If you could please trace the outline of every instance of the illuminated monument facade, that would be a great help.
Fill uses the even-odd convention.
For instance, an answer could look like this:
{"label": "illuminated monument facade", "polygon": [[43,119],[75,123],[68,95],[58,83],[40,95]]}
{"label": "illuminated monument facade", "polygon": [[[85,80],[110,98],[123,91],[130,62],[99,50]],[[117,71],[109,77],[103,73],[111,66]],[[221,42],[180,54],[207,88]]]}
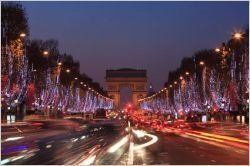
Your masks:
{"label": "illuminated monument facade", "polygon": [[121,69],[115,70],[106,70],[106,82],[108,94],[110,97],[114,99],[114,103],[115,107],[116,108],[120,106],[120,100],[121,96],[120,91],[122,87],[130,87],[132,92],[132,99],[133,105],[137,107],[138,105],[138,100],[141,98],[146,97],[147,93],[147,71],[145,70],[140,70],[125,68]]}

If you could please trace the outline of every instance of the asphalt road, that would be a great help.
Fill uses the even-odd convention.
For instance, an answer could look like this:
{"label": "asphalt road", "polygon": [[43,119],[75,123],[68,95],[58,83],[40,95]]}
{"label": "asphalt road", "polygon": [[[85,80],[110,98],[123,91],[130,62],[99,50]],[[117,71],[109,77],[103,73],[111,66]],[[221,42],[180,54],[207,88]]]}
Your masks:
{"label": "asphalt road", "polygon": [[33,122],[40,127],[35,128],[34,125],[28,126],[18,126],[19,131],[15,131],[12,127],[5,128],[2,134],[1,165],[61,165],[82,164],[87,165],[91,163],[88,159],[92,154],[96,156],[100,153],[109,145],[121,137],[123,130],[121,130],[122,124],[117,125],[117,122],[104,123],[92,124],[81,124],[70,121],[63,121],[57,122]]}
{"label": "asphalt road", "polygon": [[[165,128],[159,131],[155,131],[148,127],[135,127],[129,132],[123,122],[102,123],[90,124],[85,124],[78,121],[73,123],[66,121],[61,122],[52,122],[52,124],[42,125],[36,122],[37,128],[33,126],[19,127],[20,131],[15,132],[13,128],[5,129],[2,135],[2,143],[1,164],[13,165],[45,165],[77,164],[84,165],[94,164],[101,165],[162,165],[160,164],[169,165],[205,165],[248,165],[249,161],[248,143],[245,135],[237,137],[232,134],[233,127],[230,127],[229,136],[225,137],[214,133],[222,129],[213,125],[212,128],[200,130],[190,129],[185,129]],[[236,128],[245,134],[244,129]]]}
{"label": "asphalt road", "polygon": [[158,142],[142,150],[143,153],[139,152],[137,156],[134,160],[135,164],[164,164],[169,165],[167,164],[182,165],[182,164],[189,165],[206,165],[217,164],[221,165],[234,164],[232,165],[248,164],[248,152],[233,148],[219,147],[218,146],[209,144],[200,140],[196,140],[176,135],[171,133],[164,134],[159,132],[154,134],[158,137]]}
{"label": "asphalt road", "polygon": [[[248,165],[249,161],[248,155],[248,150],[244,149],[240,149],[236,147],[222,145],[214,142],[190,137],[191,138],[178,135],[174,133],[165,133],[159,132],[149,131],[146,133],[150,133],[158,138],[157,142],[147,147],[135,150],[130,154],[130,142],[124,145],[118,150],[115,153],[107,155],[107,153],[99,159],[95,164],[123,165],[132,165],[130,164],[139,165],[229,165]],[[153,139],[146,136],[138,138],[134,135],[133,143],[133,147],[135,147]]]}

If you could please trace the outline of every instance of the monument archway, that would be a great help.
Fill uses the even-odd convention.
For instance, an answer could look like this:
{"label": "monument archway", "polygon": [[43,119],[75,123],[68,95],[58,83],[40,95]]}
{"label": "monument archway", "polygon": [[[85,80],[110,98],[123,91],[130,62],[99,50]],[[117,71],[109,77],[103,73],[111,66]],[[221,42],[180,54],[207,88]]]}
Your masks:
{"label": "monument archway", "polygon": [[121,95],[120,91],[122,87],[130,87],[132,92],[132,104],[137,107],[138,105],[138,99],[146,97],[147,93],[147,74],[146,70],[140,70],[125,68],[121,69],[115,70],[106,70],[106,81],[107,91],[109,96],[114,99],[114,104],[115,108],[119,107],[121,100],[120,102]]}

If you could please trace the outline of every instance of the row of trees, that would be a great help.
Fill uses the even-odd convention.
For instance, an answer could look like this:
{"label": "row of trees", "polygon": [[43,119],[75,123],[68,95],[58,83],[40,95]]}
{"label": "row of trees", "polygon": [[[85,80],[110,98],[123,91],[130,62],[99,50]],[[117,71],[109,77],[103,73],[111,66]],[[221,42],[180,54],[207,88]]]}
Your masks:
{"label": "row of trees", "polygon": [[249,49],[248,51],[249,44],[248,40],[249,36],[248,29],[243,33],[234,33],[231,39],[227,43],[223,43],[221,47],[216,49],[204,50],[195,53],[192,57],[188,57],[183,59],[179,68],[174,71],[169,72],[168,80],[165,84],[163,89],[152,95],[140,100],[140,105],[142,109],[156,112],[178,114],[184,114],[193,111],[197,111],[201,112],[207,110],[211,110],[215,112],[219,110],[230,111],[238,111],[247,110],[246,108],[249,103]]}
{"label": "row of trees", "polygon": [[27,106],[31,108],[39,109],[43,110],[48,108],[66,111],[80,112],[93,111],[98,108],[105,108],[107,109],[112,107],[113,101],[107,96],[107,92],[97,83],[84,73],[80,73],[80,63],[74,60],[72,56],[66,53],[62,54],[59,52],[58,41],[52,39],[44,41],[42,40],[29,40],[29,34],[28,19],[24,9],[21,4],[10,2],[1,2],[2,16],[2,34],[1,39],[2,43],[1,50],[2,50],[1,59],[2,64],[1,67],[1,94],[2,98],[1,102],[3,110],[11,110],[18,106],[22,107]]}

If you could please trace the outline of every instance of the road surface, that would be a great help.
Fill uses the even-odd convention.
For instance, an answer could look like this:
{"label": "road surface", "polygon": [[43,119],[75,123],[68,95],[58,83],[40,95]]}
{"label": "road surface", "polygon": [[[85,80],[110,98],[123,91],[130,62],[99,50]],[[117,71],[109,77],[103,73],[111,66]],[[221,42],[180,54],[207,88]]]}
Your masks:
{"label": "road surface", "polygon": [[[63,164],[74,164],[87,165],[91,164],[104,165],[141,165],[145,164],[149,165],[164,164],[179,165],[183,164],[188,165],[219,165],[248,165],[249,161],[248,142],[248,129],[237,126],[223,125],[215,125],[204,128],[183,128],[165,127],[159,130],[152,129],[150,126],[133,126],[129,129],[123,121],[106,123],[84,124],[80,122],[64,121],[62,122],[53,122],[46,125],[42,122],[35,122],[33,126],[18,127],[19,131],[14,131],[10,128],[6,129],[2,133],[2,155],[1,164],[11,165],[12,164],[19,165],[26,164],[38,165]],[[241,134],[237,133],[241,130]]]}

